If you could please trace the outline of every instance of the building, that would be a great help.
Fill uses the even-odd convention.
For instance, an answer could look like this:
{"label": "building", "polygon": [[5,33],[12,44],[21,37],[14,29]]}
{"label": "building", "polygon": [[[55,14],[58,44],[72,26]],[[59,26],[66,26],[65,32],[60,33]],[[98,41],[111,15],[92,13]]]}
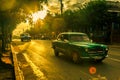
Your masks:
{"label": "building", "polygon": [[120,2],[118,1],[106,1],[108,6],[109,6],[108,11],[109,18],[109,22],[108,22],[107,26],[103,26],[103,28],[101,29],[95,29],[94,33],[92,34],[94,34],[93,37],[94,35],[93,40],[96,42],[106,43],[111,44],[109,43],[113,44],[116,43],[120,43]]}
{"label": "building", "polygon": [[[107,1],[107,4],[111,6],[108,10],[108,13],[112,14],[111,15],[111,24],[109,25],[110,27],[110,43],[120,43],[120,2],[116,1],[117,2],[111,1]],[[109,31],[109,30],[108,29],[108,31]]]}

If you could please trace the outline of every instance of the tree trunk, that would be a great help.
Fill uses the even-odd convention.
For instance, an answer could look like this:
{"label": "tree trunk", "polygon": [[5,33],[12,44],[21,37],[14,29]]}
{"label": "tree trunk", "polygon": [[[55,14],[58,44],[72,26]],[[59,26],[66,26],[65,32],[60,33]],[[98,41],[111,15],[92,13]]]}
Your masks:
{"label": "tree trunk", "polygon": [[2,29],[2,52],[6,51],[5,50],[5,31],[4,24],[3,22]]}

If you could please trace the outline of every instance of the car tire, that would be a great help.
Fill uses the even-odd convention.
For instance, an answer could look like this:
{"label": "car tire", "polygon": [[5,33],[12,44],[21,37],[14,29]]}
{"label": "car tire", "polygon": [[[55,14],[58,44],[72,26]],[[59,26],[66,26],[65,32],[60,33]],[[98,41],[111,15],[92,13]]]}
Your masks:
{"label": "car tire", "polygon": [[21,39],[21,42],[23,42],[23,39]]}
{"label": "car tire", "polygon": [[78,63],[79,61],[79,55],[75,52],[73,52],[72,55],[72,60],[74,63]]}
{"label": "car tire", "polygon": [[55,56],[59,56],[59,50],[58,52],[55,48],[54,51]]}
{"label": "car tire", "polygon": [[94,60],[99,63],[103,61],[105,58],[104,56],[102,59]]}

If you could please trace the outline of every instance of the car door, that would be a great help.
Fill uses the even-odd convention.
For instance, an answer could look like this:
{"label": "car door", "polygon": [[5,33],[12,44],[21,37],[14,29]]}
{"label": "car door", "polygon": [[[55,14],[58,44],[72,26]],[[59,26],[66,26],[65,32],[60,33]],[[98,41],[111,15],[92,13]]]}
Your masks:
{"label": "car door", "polygon": [[61,43],[60,47],[62,52],[67,55],[69,50],[68,51],[69,47],[69,43],[68,36],[67,34],[62,34],[61,37]]}
{"label": "car door", "polygon": [[60,34],[57,38],[57,41],[55,45],[56,45],[57,50],[59,50],[59,51],[64,53],[66,49],[65,45],[66,47],[65,43],[66,44],[64,40],[64,34]]}
{"label": "car door", "polygon": [[57,37],[56,48],[61,52],[63,52],[64,48],[63,50],[64,43],[63,45],[63,35],[61,34]]}
{"label": "car door", "polygon": [[70,43],[69,39],[69,35],[67,34],[66,34],[62,37],[64,37],[64,43],[62,44],[64,44],[63,48],[64,46],[64,51],[67,56],[70,50],[70,44],[68,43]]}

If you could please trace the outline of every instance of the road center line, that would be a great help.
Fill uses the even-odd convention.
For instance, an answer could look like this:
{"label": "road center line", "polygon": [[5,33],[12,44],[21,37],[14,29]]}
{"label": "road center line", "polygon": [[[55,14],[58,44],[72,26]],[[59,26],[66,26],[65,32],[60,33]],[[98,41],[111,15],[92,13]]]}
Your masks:
{"label": "road center line", "polygon": [[23,54],[26,60],[30,65],[34,73],[39,79],[43,80],[47,80],[43,73],[44,72],[42,72],[38,69],[40,68],[36,66],[28,57],[26,53]]}

